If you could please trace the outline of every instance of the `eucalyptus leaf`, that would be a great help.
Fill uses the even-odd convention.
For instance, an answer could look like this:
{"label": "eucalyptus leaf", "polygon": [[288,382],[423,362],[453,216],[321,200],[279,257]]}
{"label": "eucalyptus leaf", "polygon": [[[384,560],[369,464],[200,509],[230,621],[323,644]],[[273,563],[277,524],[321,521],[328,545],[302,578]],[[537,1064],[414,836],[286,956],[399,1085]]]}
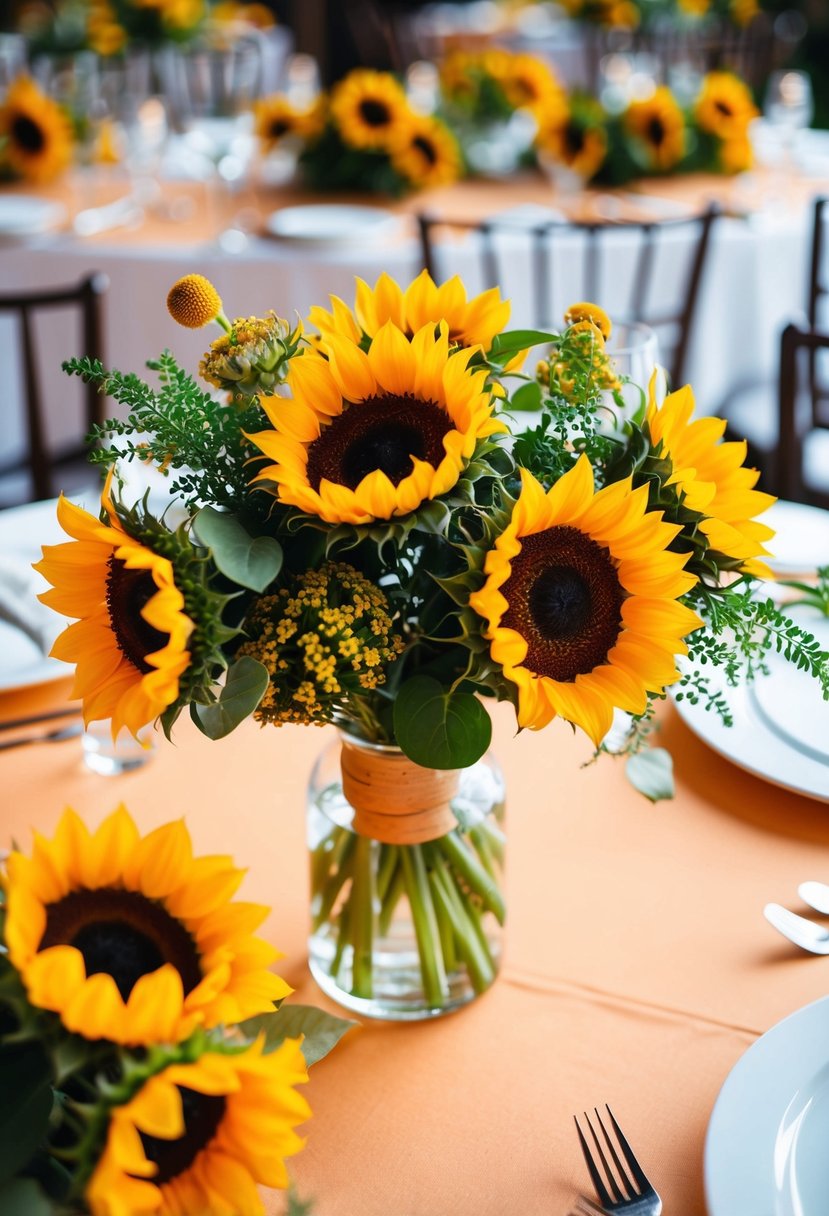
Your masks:
{"label": "eucalyptus leaf", "polygon": [[33,1179],[29,1178],[14,1178],[0,1186],[0,1212],[5,1216],[51,1216],[52,1210],[51,1204]]}
{"label": "eucalyptus leaf", "polygon": [[264,591],[280,572],[282,564],[282,546],[272,537],[251,537],[235,515],[207,506],[198,511],[195,521],[195,532],[200,543],[210,549],[219,571],[240,586],[259,592]]}
{"label": "eucalyptus leaf", "polygon": [[[48,1058],[40,1046],[32,1041],[8,1046],[0,1052],[0,1093],[7,1099],[0,1104],[0,1183],[9,1180],[30,1161],[46,1134],[53,1103],[51,1066]],[[6,1216],[6,1206],[0,1201],[0,1211]]]}
{"label": "eucalyptus leaf", "polygon": [[440,769],[458,769],[474,764],[486,751],[491,739],[491,720],[485,708],[474,694],[461,692],[448,693],[439,681],[429,676],[421,675],[407,680],[400,688],[394,703],[394,729],[397,743],[410,759],[424,767]]}
{"label": "eucalyptus leaf", "polygon": [[269,683],[268,670],[256,660],[248,656],[242,656],[230,667],[218,701],[210,705],[193,704],[190,709],[194,720],[203,733],[213,740],[222,738],[229,734],[245,719],[250,716],[262,699]]}
{"label": "eucalyptus leaf", "polygon": [[510,411],[538,411],[541,407],[541,386],[536,382],[532,381],[522,385],[510,398],[508,406]]}
{"label": "eucalyptus leaf", "polygon": [[510,331],[496,336],[493,342],[488,355],[490,362],[497,363],[503,363],[517,354],[538,345],[551,343],[558,340],[558,335],[543,331],[527,329]]}
{"label": "eucalyptus leaf", "polygon": [[665,748],[650,748],[630,756],[626,763],[626,776],[633,786],[654,804],[659,801],[673,798],[675,794],[673,774],[673,763],[671,755]]}
{"label": "eucalyptus leaf", "polygon": [[317,1007],[288,1004],[276,1011],[248,1019],[240,1024],[239,1028],[246,1037],[252,1039],[265,1032],[265,1054],[276,1049],[285,1039],[303,1036],[302,1051],[309,1067],[325,1057],[349,1030],[358,1025],[355,1021],[340,1018],[332,1015]]}

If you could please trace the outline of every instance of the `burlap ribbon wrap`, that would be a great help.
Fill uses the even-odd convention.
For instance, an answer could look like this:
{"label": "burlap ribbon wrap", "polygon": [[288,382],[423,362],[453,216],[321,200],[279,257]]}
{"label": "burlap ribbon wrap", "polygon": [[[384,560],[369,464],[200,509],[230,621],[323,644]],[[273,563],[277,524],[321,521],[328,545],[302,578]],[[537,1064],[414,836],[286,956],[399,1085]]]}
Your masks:
{"label": "burlap ribbon wrap", "polygon": [[449,803],[458,789],[459,770],[432,770],[417,765],[399,751],[366,747],[343,738],[341,758],[343,792],[354,810],[353,830],[362,835],[392,845],[413,845],[433,840],[445,835],[458,825]]}

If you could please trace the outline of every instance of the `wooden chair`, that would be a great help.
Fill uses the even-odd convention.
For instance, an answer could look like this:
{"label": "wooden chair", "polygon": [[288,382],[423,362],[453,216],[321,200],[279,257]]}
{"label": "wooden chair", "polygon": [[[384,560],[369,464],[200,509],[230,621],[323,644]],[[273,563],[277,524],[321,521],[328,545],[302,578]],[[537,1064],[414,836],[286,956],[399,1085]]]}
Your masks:
{"label": "wooden chair", "polygon": [[29,501],[53,497],[57,492],[56,471],[85,463],[85,437],[92,428],[104,420],[104,399],[91,384],[82,387],[84,408],[83,431],[70,445],[59,450],[48,440],[48,413],[45,409],[41,385],[42,352],[39,360],[35,327],[36,318],[42,313],[57,310],[72,310],[79,314],[83,354],[95,358],[102,357],[101,318],[101,301],[108,284],[105,276],[94,274],[73,286],[0,296],[0,314],[10,314],[17,320],[16,330],[21,344],[23,381],[22,387],[26,416],[27,451],[22,459],[0,463],[0,479],[9,480],[9,475],[28,472],[29,492],[15,497],[15,501]]}
{"label": "wooden chair", "polygon": [[[829,332],[800,329],[791,323],[784,329],[781,339],[779,397],[779,442],[777,456],[776,492],[784,498],[829,508],[829,378],[822,380],[820,373],[828,366],[825,362],[821,369],[820,351],[829,352]],[[807,365],[808,391],[804,392],[801,387],[804,361]]]}
{"label": "wooden chair", "polygon": [[[572,253],[561,247],[576,240],[583,255],[582,296],[575,295],[563,305],[580,298],[605,305],[603,266],[611,237],[616,240],[621,232],[629,235],[633,253],[628,270],[629,289],[624,314],[616,313],[620,320],[645,323],[658,331],[664,352],[667,330],[673,330],[673,338],[666,341],[672,357],[662,356],[673,385],[682,384],[689,339],[712,229],[718,211],[713,206],[696,216],[667,221],[581,222],[546,220],[519,227],[507,217],[494,217],[482,222],[451,220],[428,214],[418,215],[423,265],[436,279],[438,245],[434,238],[437,229],[455,229],[477,235],[484,285],[505,287],[508,275],[503,244],[499,258],[498,237],[508,235],[529,242],[531,257],[533,328],[559,328],[562,318],[555,305],[556,275],[566,259],[572,270]],[[654,309],[650,302],[656,257],[666,238],[685,236],[686,274],[675,295],[675,307]],[[617,295],[621,285],[614,280],[613,291]]]}

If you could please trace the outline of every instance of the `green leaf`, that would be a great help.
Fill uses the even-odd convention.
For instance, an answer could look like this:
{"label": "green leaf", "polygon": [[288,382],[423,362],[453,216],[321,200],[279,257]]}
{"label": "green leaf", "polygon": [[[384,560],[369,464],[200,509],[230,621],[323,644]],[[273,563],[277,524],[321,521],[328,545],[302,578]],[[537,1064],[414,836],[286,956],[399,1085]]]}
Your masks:
{"label": "green leaf", "polygon": [[494,363],[504,363],[517,354],[538,345],[551,343],[558,341],[558,335],[547,332],[527,329],[510,331],[495,336],[488,356],[490,361]]}
{"label": "green leaf", "polygon": [[[49,1060],[39,1045],[33,1042],[11,1044],[0,1053],[0,1093],[7,1097],[0,1105],[0,1183],[10,1179],[29,1162],[46,1134],[53,1101],[51,1082],[52,1072]],[[0,1201],[0,1211],[6,1216],[6,1206]]]}
{"label": "green leaf", "polygon": [[29,1178],[15,1178],[0,1186],[0,1211],[5,1216],[51,1216],[52,1210],[51,1205],[34,1180]]}
{"label": "green leaf", "polygon": [[236,517],[232,514],[207,506],[199,511],[195,519],[195,531],[199,542],[210,549],[217,567],[226,576],[241,586],[261,593],[279,574],[282,564],[282,548],[278,541],[271,537],[251,537]]}
{"label": "green leaf", "polygon": [[474,694],[460,692],[448,693],[437,679],[421,675],[410,679],[401,686],[394,703],[394,730],[397,743],[411,760],[425,767],[441,769],[463,768],[475,763],[486,751],[491,739],[491,721],[485,708]]}
{"label": "green leaf", "polygon": [[242,656],[230,667],[218,701],[210,705],[192,704],[191,714],[199,729],[211,739],[216,740],[227,736],[245,719],[251,715],[262,699],[269,683],[268,670],[256,660],[248,656]]}
{"label": "green leaf", "polygon": [[333,1016],[316,1007],[290,1004],[282,1005],[278,1011],[248,1019],[240,1024],[239,1028],[246,1037],[253,1039],[265,1031],[265,1053],[275,1050],[285,1039],[303,1036],[302,1051],[309,1067],[323,1058],[334,1048],[342,1036],[360,1023]]}
{"label": "green leaf", "polygon": [[649,748],[629,757],[626,763],[626,776],[634,787],[652,802],[673,798],[675,794],[672,757],[668,751],[662,748]]}
{"label": "green leaf", "polygon": [[522,385],[510,398],[508,405],[509,411],[538,411],[541,407],[541,386],[536,382],[532,381]]}

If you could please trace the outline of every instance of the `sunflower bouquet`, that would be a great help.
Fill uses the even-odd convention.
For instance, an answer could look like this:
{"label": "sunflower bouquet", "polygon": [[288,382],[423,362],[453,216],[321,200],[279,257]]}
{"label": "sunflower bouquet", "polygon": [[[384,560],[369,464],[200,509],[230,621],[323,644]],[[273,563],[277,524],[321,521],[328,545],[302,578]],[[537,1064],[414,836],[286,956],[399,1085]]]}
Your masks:
{"label": "sunflower bouquet", "polygon": [[751,23],[767,5],[761,0],[562,0],[562,6],[571,18],[581,22],[611,29],[665,28],[665,22],[690,28],[701,25],[710,30],[719,26],[743,28]]}
{"label": "sunflower bouquet", "polygon": [[5,1097],[0,1158],[0,1211],[45,1216],[52,1212],[118,1216],[229,1211],[265,1216],[258,1186],[288,1187],[285,1159],[303,1147],[295,1128],[310,1116],[309,1104],[295,1087],[307,1081],[307,1069],[333,1045],[350,1024],[299,1006],[275,1007],[292,990],[269,967],[278,954],[254,933],[269,909],[231,899],[243,875],[227,856],[194,857],[188,832],[181,819],[142,836],[123,805],[92,831],[68,808],[50,840],[37,835],[29,857],[15,847],[0,873],[0,1084]]}
{"label": "sunflower bouquet", "polygon": [[451,183],[460,176],[462,164],[458,144],[447,126],[436,116],[420,114],[411,107],[401,83],[390,73],[357,68],[336,84],[330,92],[300,106],[285,95],[276,94],[259,102],[256,109],[256,130],[265,154],[277,148],[295,151],[303,177],[311,188],[319,190],[353,190],[397,196],[409,191]]}
{"label": "sunflower bouquet", "polygon": [[[509,305],[495,288],[471,299],[457,277],[438,287],[425,271],[404,289],[383,273],[373,287],[358,279],[353,305],[334,297],[294,327],[277,317],[227,319],[213,284],[195,274],[177,282],[167,300],[174,319],[193,328],[215,321],[222,330],[201,363],[208,393],[166,353],[153,364],[159,387],[80,358],[64,366],[122,403],[128,415],[97,430],[93,460],[109,466],[142,459],[165,471],[184,518],[177,526],[142,503],[127,506],[110,471],[99,519],[62,499],[58,513],[71,541],[44,549],[45,602],[73,619],[52,652],[77,666],[75,689],[86,719],[107,718],[135,732],[155,718],[169,735],[183,709],[210,738],[223,737],[250,715],[263,726],[335,724],[342,734],[341,772],[321,781],[317,809],[332,811],[311,841],[314,925],[327,931],[327,974],[350,1007],[372,1012],[380,958],[393,954],[395,916],[406,909],[416,932],[413,969],[426,1012],[452,1007],[458,976],[481,992],[497,973],[503,850],[503,789],[480,768],[492,736],[486,698],[510,703],[519,729],[541,730],[558,717],[585,732],[597,752],[623,755],[630,779],[653,800],[672,793],[670,757],[648,743],[666,688],[728,714],[717,680],[735,683],[760,671],[770,646],[815,675],[829,697],[829,657],[760,592],[771,529],[756,518],[774,501],[756,488],[758,473],[744,466],[745,444],[723,441],[724,421],[693,417],[694,397],[686,386],[660,400],[654,379],[630,419],[629,391],[606,350],[612,321],[595,303],[572,305],[559,332],[509,331]],[[548,352],[533,376],[520,371],[529,347]]]}
{"label": "sunflower bouquet", "polygon": [[657,86],[649,97],[631,101],[620,114],[609,114],[595,97],[575,92],[563,108],[541,127],[537,140],[540,158],[554,172],[560,168],[582,179],[616,186],[636,177],[702,171],[731,174],[747,170],[753,165],[753,152],[748,132],[749,124],[759,114],[747,84],[731,72],[719,71],[706,74],[690,107],[683,107],[667,86]]}

